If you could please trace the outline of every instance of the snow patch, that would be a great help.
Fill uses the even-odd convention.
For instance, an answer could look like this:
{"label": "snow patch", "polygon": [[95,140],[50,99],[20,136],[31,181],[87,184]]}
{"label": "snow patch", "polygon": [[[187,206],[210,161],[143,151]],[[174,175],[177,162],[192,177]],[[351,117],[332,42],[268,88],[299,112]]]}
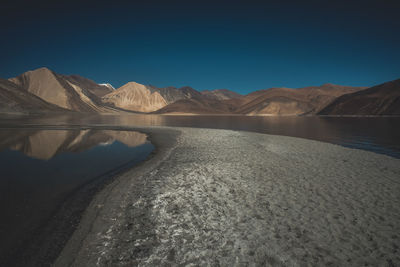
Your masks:
{"label": "snow patch", "polygon": [[98,85],[105,86],[114,90],[116,89],[109,83],[102,83]]}

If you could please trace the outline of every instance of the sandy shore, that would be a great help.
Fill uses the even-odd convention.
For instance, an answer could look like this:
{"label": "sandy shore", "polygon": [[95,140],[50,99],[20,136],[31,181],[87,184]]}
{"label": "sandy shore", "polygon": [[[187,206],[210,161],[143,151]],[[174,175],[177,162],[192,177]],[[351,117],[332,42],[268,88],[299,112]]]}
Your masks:
{"label": "sandy shore", "polygon": [[152,158],[120,176],[96,196],[85,213],[78,228],[55,263],[56,266],[168,266],[172,265],[213,266],[302,266],[306,265],[313,266],[400,266],[400,160],[366,151],[350,149],[335,145],[302,139],[237,131],[155,127],[136,129],[150,134],[152,142],[157,146],[157,152]]}

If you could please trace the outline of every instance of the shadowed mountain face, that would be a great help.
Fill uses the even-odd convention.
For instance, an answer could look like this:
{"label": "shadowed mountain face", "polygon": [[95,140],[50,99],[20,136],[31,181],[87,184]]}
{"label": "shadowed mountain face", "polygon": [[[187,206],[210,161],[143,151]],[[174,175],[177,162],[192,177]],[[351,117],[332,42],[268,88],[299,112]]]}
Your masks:
{"label": "shadowed mountain face", "polygon": [[33,71],[29,71],[15,78],[11,78],[10,81],[11,81],[26,91],[39,97],[45,101],[66,109],[82,112],[106,112],[111,110],[107,107],[102,105],[99,97],[109,89],[104,86],[96,86],[95,83],[87,79],[77,76],[68,76],[60,75],[46,68],[41,68]]}
{"label": "shadowed mountain face", "polygon": [[131,111],[142,112],[153,112],[182,99],[189,99],[195,97],[202,97],[201,93],[190,87],[183,87],[179,88],[171,87],[159,88],[152,86],[147,86],[133,82],[129,82],[112,93],[106,95],[102,98],[104,102],[112,104],[116,107]]}
{"label": "shadowed mountain face", "polygon": [[216,89],[214,90],[206,90],[201,92],[201,94],[210,98],[211,98],[219,100],[225,100],[237,98],[243,96],[235,92],[231,91],[227,89]]}
{"label": "shadowed mountain face", "polygon": [[68,76],[64,76],[68,81],[76,85],[86,89],[88,91],[92,94],[100,98],[105,95],[114,91],[111,85],[110,84],[106,84],[100,85],[89,79],[82,77],[78,75],[70,75]]}
{"label": "shadowed mountain face", "polygon": [[148,86],[149,89],[153,92],[157,92],[164,98],[168,105],[182,99],[188,99],[196,97],[202,97],[201,93],[194,89],[188,86],[180,87],[182,88],[171,87],[159,88],[152,86]]}
{"label": "shadowed mountain face", "polygon": [[15,112],[38,113],[48,111],[61,112],[65,112],[66,110],[55,105],[47,102],[43,100],[35,95],[28,92],[22,88],[15,84],[10,81],[6,80],[0,78],[0,112]]}
{"label": "shadowed mountain face", "polygon": [[231,113],[235,110],[235,106],[229,103],[215,99],[203,96],[199,97],[195,97],[187,99],[182,99],[175,102],[165,107],[154,112],[156,114],[227,114]]}
{"label": "shadowed mountain face", "polygon": [[153,93],[158,92],[164,99],[167,104],[169,104],[174,103],[174,102],[179,100],[189,98],[193,96],[187,94],[186,92],[175,87],[171,87],[159,88],[152,86],[147,86],[148,89]]}
{"label": "shadowed mountain face", "polygon": [[299,88],[301,89],[277,88],[273,88],[265,90],[260,90],[245,96],[237,103],[238,107],[235,111],[235,113],[253,115],[294,115],[315,114],[322,108],[339,96],[348,93],[354,92],[363,89],[363,87],[350,87],[328,84],[322,85],[322,86]]}
{"label": "shadowed mountain face", "polygon": [[160,88],[144,85],[134,82],[129,82],[116,90],[109,84],[98,84],[91,80],[77,75],[60,75],[46,68],[41,68],[36,70],[27,72],[15,78],[8,79],[13,83],[0,82],[0,103],[4,103],[0,108],[0,112],[11,112],[54,111],[56,106],[63,109],[81,112],[104,113],[129,112],[163,114],[233,114],[266,116],[285,115],[399,115],[399,80],[387,83],[367,89],[363,87],[355,87],[327,84],[296,89],[284,88],[273,88],[256,91],[244,96],[225,89],[200,92],[188,86],[179,88],[173,87]]}
{"label": "shadowed mountain face", "polygon": [[344,95],[336,99],[330,104],[320,111],[319,114],[324,115],[400,115],[400,79],[381,84],[364,90],[349,94]]}
{"label": "shadowed mountain face", "polygon": [[328,84],[316,87],[309,87],[297,89],[281,88],[273,88],[254,92],[244,96],[234,97],[228,92],[222,92],[225,96],[229,95],[232,97],[221,97],[221,91],[212,93],[206,92],[200,97],[189,99],[181,100],[167,106],[154,113],[187,114],[232,114],[259,115],[293,115],[316,114],[320,109],[324,107],[340,95],[357,91],[363,89],[363,87],[350,87]]}

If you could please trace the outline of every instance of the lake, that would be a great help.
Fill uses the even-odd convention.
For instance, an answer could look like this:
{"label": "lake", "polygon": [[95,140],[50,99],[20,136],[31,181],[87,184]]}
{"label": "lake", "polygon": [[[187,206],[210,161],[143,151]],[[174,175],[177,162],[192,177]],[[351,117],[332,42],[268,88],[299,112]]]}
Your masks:
{"label": "lake", "polygon": [[192,127],[226,129],[250,131],[277,135],[281,135],[297,137],[327,142],[353,148],[362,149],[388,155],[393,157],[400,158],[400,117],[297,117],[293,116],[283,117],[261,117],[239,116],[176,116],[142,115],[102,116],[94,115],[80,116],[67,115],[63,116],[38,116],[32,117],[16,116],[0,117],[0,127],[12,127],[49,125],[70,126],[75,126],[77,127],[91,125],[97,126],[101,125],[112,126],[169,126]]}
{"label": "lake", "polygon": [[[119,172],[133,166],[147,157],[154,148],[145,135],[137,132],[129,131],[95,130],[90,129],[82,130],[1,129],[0,134],[0,208],[2,216],[0,223],[1,238],[0,243],[0,266],[13,266],[17,258],[22,262],[31,262],[30,258],[32,253],[37,253],[35,247],[54,246],[62,246],[59,239],[67,239],[79,221],[79,214],[86,206],[100,184]],[[54,257],[55,255],[45,255],[45,257]]]}

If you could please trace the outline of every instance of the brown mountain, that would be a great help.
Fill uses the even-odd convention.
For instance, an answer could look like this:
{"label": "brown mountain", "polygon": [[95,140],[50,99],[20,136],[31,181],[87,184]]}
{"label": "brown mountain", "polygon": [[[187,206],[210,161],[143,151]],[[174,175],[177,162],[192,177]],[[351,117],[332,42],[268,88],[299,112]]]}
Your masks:
{"label": "brown mountain", "polygon": [[319,112],[320,115],[400,115],[400,79],[388,82],[364,90],[353,93],[342,95],[336,99]]}
{"label": "brown mountain", "polygon": [[[100,88],[95,88],[91,81],[83,78],[76,78],[79,76],[66,76],[58,74],[46,68],[42,68],[26,72],[15,78],[8,79],[26,91],[39,97],[47,102],[54,104],[65,109],[83,112],[103,112],[112,111],[109,108],[102,105],[100,99],[100,98],[95,95],[100,92]],[[91,84],[87,89],[86,84]]]}
{"label": "brown mountain", "polygon": [[201,97],[201,93],[194,89],[188,86],[181,87],[181,88],[172,87],[158,88],[153,86],[149,86],[153,92],[159,92],[162,97],[164,98],[168,105],[169,104],[174,103],[174,102],[182,99],[186,99],[196,97]]}
{"label": "brown mountain", "polygon": [[62,77],[66,78],[69,82],[86,89],[88,91],[92,94],[100,98],[105,95],[114,91],[111,87],[106,85],[107,84],[101,85],[100,85],[93,81],[89,79],[82,77],[78,75],[66,75]]}
{"label": "brown mountain", "polygon": [[363,87],[352,87],[329,84],[325,84],[323,85],[296,89],[284,88],[273,88],[265,90],[256,91],[238,99],[230,100],[230,103],[235,104],[237,107],[234,113],[253,115],[296,115],[315,114],[337,97],[344,94],[354,92],[363,89]]}
{"label": "brown mountain", "polygon": [[235,92],[231,91],[227,89],[216,89],[214,90],[205,90],[201,92],[201,94],[210,98],[213,98],[218,100],[222,100],[233,99],[243,96]]}
{"label": "brown mountain", "polygon": [[170,104],[181,99],[183,99],[187,98],[187,95],[182,91],[175,87],[171,87],[159,88],[152,86],[146,86],[152,93],[157,92],[163,97],[167,104]]}
{"label": "brown mountain", "polygon": [[13,83],[27,93],[37,96],[44,101],[65,109],[83,112],[94,112],[98,113],[123,111],[120,109],[139,112],[151,112],[159,109],[178,100],[194,97],[200,97],[201,93],[188,86],[180,88],[171,87],[163,88],[142,85],[134,82],[129,83],[115,90],[108,84],[100,85],[89,79],[76,75],[64,75],[58,74],[46,68],[42,68],[26,72],[15,78],[8,79]]}
{"label": "brown mountain", "polygon": [[202,97],[201,93],[192,88],[187,86],[179,88],[171,87],[159,88],[152,86],[147,86],[134,82],[130,82],[116,90],[102,97],[103,102],[111,104],[116,107],[127,110],[139,112],[153,112],[177,101],[194,97]]}
{"label": "brown mountain", "polygon": [[362,87],[352,87],[329,84],[325,84],[320,86],[308,87],[296,89],[284,88],[273,88],[254,92],[244,96],[230,98],[224,97],[215,97],[215,95],[207,92],[201,96],[188,99],[183,99],[175,102],[155,112],[159,114],[228,114],[261,115],[296,115],[315,114],[337,97],[346,93],[354,92],[363,89]]}
{"label": "brown mountain", "polygon": [[50,111],[53,112],[65,112],[68,111],[55,105],[47,102],[36,96],[28,92],[10,81],[0,78],[0,112],[5,113],[16,112],[21,113],[41,113]]}
{"label": "brown mountain", "polygon": [[178,89],[179,90],[184,93],[185,96],[186,94],[186,98],[201,97],[202,95],[201,93],[191,87],[187,86],[185,86]]}
{"label": "brown mountain", "polygon": [[147,87],[144,85],[134,82],[129,82],[113,92],[102,97],[103,102],[112,104],[116,107],[121,108],[126,110],[142,112],[151,112],[161,108],[167,105],[166,100],[162,97],[160,93]]}
{"label": "brown mountain", "polygon": [[228,90],[223,89],[199,92],[192,88],[187,86],[179,88],[171,87],[159,88],[152,86],[147,86],[133,82],[128,83],[116,90],[108,84],[100,85],[89,79],[76,75],[64,75],[58,74],[46,68],[41,68],[36,70],[27,72],[15,78],[0,81],[0,112],[42,112],[71,110],[81,112],[101,113],[130,111],[137,112],[163,114],[232,114],[255,115],[305,115],[309,114],[336,115],[399,115],[399,80],[390,82],[367,89],[363,87],[353,87],[327,84],[296,89],[284,88],[274,88],[256,91],[244,96]]}
{"label": "brown mountain", "polygon": [[204,96],[199,97],[195,97],[187,99],[183,99],[179,100],[160,109],[154,112],[154,114],[228,114],[234,112],[235,106],[220,100],[215,99]]}

